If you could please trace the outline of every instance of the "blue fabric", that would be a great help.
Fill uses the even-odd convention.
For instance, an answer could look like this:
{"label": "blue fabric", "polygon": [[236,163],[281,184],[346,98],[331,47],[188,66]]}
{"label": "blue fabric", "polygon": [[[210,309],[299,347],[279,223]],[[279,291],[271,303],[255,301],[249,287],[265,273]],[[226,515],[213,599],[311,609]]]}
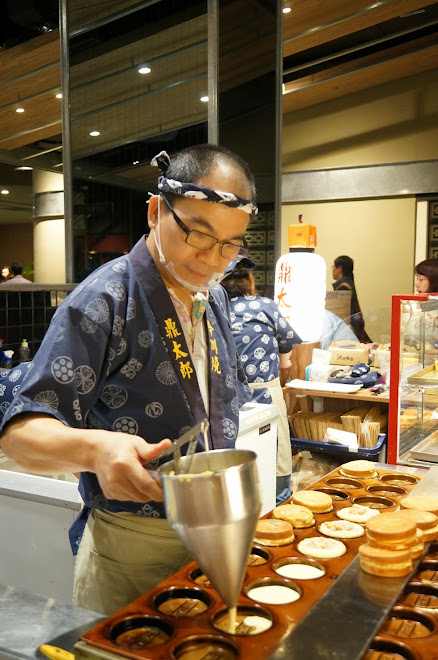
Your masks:
{"label": "blue fabric", "polygon": [[324,310],[323,325],[322,333],[320,341],[321,347],[322,349],[327,350],[332,342],[343,340],[358,341],[357,337],[348,325],[340,318],[328,310]]}
{"label": "blue fabric", "polygon": [[0,423],[1,423],[4,415],[8,409],[13,399],[18,392],[27,374],[32,367],[32,362],[24,362],[9,370],[3,369],[0,368]]}
{"label": "blue fabric", "polygon": [[[5,414],[4,423],[25,412],[47,413],[71,427],[106,429],[138,435],[155,444],[164,438],[176,438],[205,415],[195,372],[190,373],[190,357],[177,361],[169,350],[166,341],[175,341],[182,351],[185,345],[176,312],[142,237],[128,255],[105,264],[80,283],[57,310],[20,390]],[[230,328],[228,300],[221,286],[210,291],[205,320],[212,355],[211,370],[218,379],[219,391],[214,398],[210,395],[210,415],[213,437],[221,440],[224,446],[234,446],[238,431],[239,408],[250,399],[249,389],[237,356]],[[73,550],[77,549],[89,510],[94,507],[115,512],[128,511],[142,516],[165,517],[164,504],[160,502],[137,503],[106,500],[94,473],[81,473],[79,489],[86,506],[71,534]],[[160,284],[159,301],[163,309],[171,309],[171,318],[153,308],[146,291],[151,280]],[[194,395],[201,402],[195,412],[191,402]],[[192,386],[191,393],[184,388],[189,379]],[[198,450],[204,450],[203,443],[199,441]],[[159,458],[153,464],[160,465]]]}
{"label": "blue fabric", "polygon": [[[269,298],[251,295],[231,297],[230,302],[230,310],[231,326],[238,353],[247,379],[249,383],[260,383],[272,380],[279,376],[280,370],[279,353],[289,353],[294,344],[301,343],[301,339],[296,335],[288,322],[282,315],[276,303]],[[262,389],[253,390],[253,400],[267,404],[271,403],[272,399],[268,390]]]}

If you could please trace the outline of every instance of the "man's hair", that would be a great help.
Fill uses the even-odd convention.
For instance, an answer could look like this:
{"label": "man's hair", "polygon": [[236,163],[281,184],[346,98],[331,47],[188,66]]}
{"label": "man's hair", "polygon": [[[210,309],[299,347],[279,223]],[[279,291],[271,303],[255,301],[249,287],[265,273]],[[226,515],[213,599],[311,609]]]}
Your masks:
{"label": "man's hair", "polygon": [[23,266],[21,263],[21,262],[16,261],[12,263],[10,269],[12,272],[14,276],[19,275],[21,274],[23,270]]}
{"label": "man's hair", "polygon": [[428,259],[421,262],[415,266],[415,274],[424,276],[428,279],[429,283],[428,293],[438,293],[438,259]]}
{"label": "man's hair", "polygon": [[200,179],[221,163],[227,163],[245,178],[248,183],[250,190],[250,198],[255,201],[256,195],[256,191],[254,177],[248,164],[243,158],[226,148],[217,145],[205,144],[201,144],[183,149],[174,155],[171,160],[170,164],[165,173],[166,178],[174,179],[183,182],[197,183]]}
{"label": "man's hair", "polygon": [[348,277],[354,279],[353,271],[354,265],[354,260],[350,257],[345,255],[341,255],[334,260],[334,264],[337,268],[342,267],[342,272],[344,277]]}

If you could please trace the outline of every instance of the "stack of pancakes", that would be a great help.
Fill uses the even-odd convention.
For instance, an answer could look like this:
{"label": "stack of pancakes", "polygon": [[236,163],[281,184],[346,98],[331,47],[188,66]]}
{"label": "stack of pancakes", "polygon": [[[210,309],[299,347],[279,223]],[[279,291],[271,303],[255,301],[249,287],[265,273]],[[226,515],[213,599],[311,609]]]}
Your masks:
{"label": "stack of pancakes", "polygon": [[422,554],[424,546],[423,535],[416,525],[414,521],[397,513],[385,513],[367,521],[366,526],[367,542],[359,547],[360,565],[366,572],[385,577],[397,577],[407,575],[412,569],[412,559]]}

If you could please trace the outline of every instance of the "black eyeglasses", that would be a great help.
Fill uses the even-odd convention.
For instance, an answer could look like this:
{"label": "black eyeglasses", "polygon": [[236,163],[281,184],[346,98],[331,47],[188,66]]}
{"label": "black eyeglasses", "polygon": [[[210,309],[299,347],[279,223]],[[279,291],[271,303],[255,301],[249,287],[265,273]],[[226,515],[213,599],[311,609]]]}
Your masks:
{"label": "black eyeglasses", "polygon": [[239,246],[229,243],[221,241],[212,236],[200,231],[190,229],[186,226],[175,212],[167,199],[163,196],[161,196],[174,218],[179,227],[186,233],[185,243],[200,250],[209,250],[217,244],[220,244],[220,253],[225,259],[234,260],[239,260],[246,256],[249,251],[245,239],[243,241],[243,245]]}

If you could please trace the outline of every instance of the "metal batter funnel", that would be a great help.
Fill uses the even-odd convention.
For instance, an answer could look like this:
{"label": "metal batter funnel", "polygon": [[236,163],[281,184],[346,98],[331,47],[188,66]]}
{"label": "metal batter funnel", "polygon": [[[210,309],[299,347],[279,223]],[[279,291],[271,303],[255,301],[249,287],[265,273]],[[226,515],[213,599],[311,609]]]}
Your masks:
{"label": "metal batter funnel", "polygon": [[[199,565],[229,609],[235,606],[241,589],[257,523],[261,508],[261,498],[255,453],[247,450],[225,449],[195,454],[191,459],[190,473],[177,475],[171,473],[175,468],[173,460],[160,467],[167,518],[171,526]],[[181,461],[183,466],[186,458],[182,456]]]}

